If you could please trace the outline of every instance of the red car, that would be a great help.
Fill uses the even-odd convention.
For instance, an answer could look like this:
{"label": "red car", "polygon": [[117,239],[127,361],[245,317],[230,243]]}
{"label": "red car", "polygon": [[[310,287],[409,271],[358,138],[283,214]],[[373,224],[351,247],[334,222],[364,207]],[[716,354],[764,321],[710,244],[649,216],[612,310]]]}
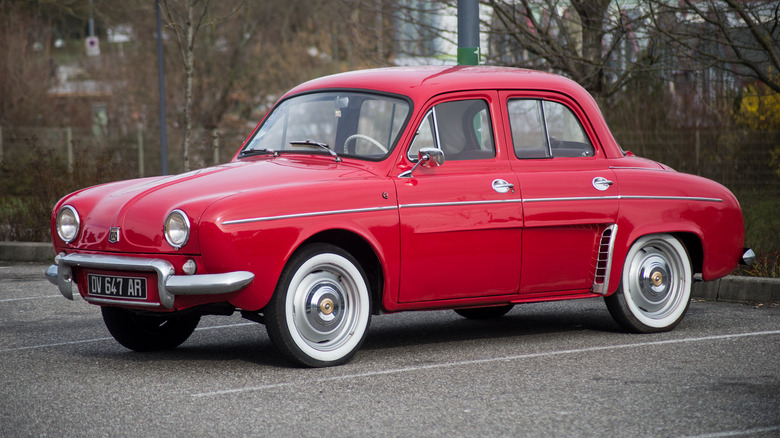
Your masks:
{"label": "red car", "polygon": [[363,344],[372,314],[410,310],[451,309],[469,319],[499,318],[518,303],[604,296],[609,312],[622,327],[633,332],[656,332],[674,329],[688,309],[694,272],[709,281],[726,275],[752,254],[743,248],[744,226],[740,206],[731,192],[718,184],[624,152],[613,138],[593,98],[575,82],[551,74],[507,68],[459,66],[398,68],[357,71],[316,79],[290,90],[267,115],[228,164],[176,175],[115,182],[74,192],[60,200],[53,211],[52,232],[57,258],[46,274],[68,299],[77,294],[100,307],[108,329],[120,344],[137,351],[175,348],[190,336],[202,315],[240,312],[245,318],[264,323],[274,345],[292,362],[307,366],[329,366],[348,361]]}

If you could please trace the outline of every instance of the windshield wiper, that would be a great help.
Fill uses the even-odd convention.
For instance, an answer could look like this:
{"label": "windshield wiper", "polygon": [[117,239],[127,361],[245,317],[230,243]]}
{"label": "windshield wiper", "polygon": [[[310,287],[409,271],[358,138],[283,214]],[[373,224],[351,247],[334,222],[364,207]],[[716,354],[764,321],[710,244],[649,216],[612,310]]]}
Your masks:
{"label": "windshield wiper", "polygon": [[308,139],[302,141],[298,140],[294,141],[290,141],[290,144],[294,146],[299,146],[318,147],[323,149],[327,151],[334,157],[336,162],[341,162],[342,160],[336,153],[336,152],[331,149],[330,146],[324,143],[318,142]]}
{"label": "windshield wiper", "polygon": [[264,148],[262,149],[245,149],[239,153],[239,158],[247,157],[252,156],[270,154],[274,157],[278,157],[280,154],[272,149],[268,149]]}

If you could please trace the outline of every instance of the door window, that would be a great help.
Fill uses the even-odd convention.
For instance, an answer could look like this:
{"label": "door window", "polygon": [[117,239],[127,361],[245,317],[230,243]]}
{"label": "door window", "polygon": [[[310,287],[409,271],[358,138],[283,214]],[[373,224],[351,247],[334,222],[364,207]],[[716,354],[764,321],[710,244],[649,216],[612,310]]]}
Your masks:
{"label": "door window", "polygon": [[534,99],[511,99],[508,103],[508,111],[515,154],[519,158],[581,157],[590,157],[594,155],[594,149],[579,121],[573,112],[565,106],[557,102]]}
{"label": "door window", "polygon": [[466,160],[487,159],[495,157],[495,150],[492,127],[487,101],[479,99],[473,99],[442,103],[437,105],[429,111],[419,128],[408,152],[408,158],[413,161],[417,160],[418,151],[424,147],[435,147],[441,149],[444,153],[446,160]]}

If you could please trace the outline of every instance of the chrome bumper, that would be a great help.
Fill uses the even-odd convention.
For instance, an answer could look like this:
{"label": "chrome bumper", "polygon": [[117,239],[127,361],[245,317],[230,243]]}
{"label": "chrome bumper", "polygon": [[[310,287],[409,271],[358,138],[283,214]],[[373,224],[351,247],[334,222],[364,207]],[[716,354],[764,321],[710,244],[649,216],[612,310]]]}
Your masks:
{"label": "chrome bumper", "polygon": [[[247,271],[239,271],[217,274],[185,275],[174,275],[174,266],[166,260],[115,256],[79,254],[71,254],[57,257],[55,263],[46,270],[45,275],[52,284],[57,285],[62,295],[71,300],[74,298],[72,287],[72,267],[79,267],[120,271],[131,271],[154,272],[157,276],[157,288],[161,305],[169,309],[173,307],[175,295],[200,295],[223,294],[237,291],[249,284],[254,278],[254,274]],[[102,303],[119,303],[123,301],[113,299],[91,298],[90,301]],[[129,304],[139,305],[140,303],[134,302]]]}

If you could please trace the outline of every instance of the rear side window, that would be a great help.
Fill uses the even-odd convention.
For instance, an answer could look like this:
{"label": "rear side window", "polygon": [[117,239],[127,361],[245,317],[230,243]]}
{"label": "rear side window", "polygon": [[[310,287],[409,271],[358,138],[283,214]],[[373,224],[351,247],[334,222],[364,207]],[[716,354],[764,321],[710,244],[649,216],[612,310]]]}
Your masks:
{"label": "rear side window", "polygon": [[535,99],[511,99],[508,103],[508,111],[515,155],[519,158],[583,157],[593,157],[594,149],[579,121],[573,112],[565,106],[557,102]]}

